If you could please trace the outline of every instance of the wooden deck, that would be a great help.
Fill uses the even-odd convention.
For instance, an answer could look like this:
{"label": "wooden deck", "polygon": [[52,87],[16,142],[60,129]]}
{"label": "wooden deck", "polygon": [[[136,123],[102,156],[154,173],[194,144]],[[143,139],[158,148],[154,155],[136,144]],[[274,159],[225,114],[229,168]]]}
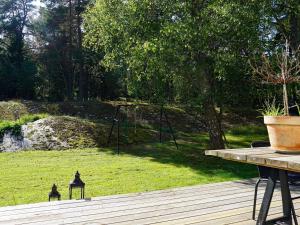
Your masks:
{"label": "wooden deck", "polygon": [[[42,225],[55,224],[73,224],[104,225],[108,224],[125,225],[139,225],[148,224],[171,225],[185,225],[189,224],[210,225],[236,224],[245,225],[254,225],[255,223],[251,218],[253,196],[255,179],[251,180],[247,180],[195,186],[150,192],[133,194],[109,196],[93,198],[90,200],[78,200],[44,203],[5,207],[0,208],[0,224],[6,225],[15,224],[38,224]],[[270,218],[278,216],[281,212],[280,192],[276,190],[270,213],[269,211]],[[300,199],[295,201],[295,207],[297,212],[300,216]],[[300,187],[291,187],[294,195],[300,194]],[[261,200],[264,189],[263,185],[259,191],[258,196]]]}

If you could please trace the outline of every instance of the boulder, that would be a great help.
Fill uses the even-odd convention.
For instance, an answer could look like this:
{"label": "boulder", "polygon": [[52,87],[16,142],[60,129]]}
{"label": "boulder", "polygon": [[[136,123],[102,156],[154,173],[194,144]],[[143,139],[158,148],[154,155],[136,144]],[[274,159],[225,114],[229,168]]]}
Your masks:
{"label": "boulder", "polygon": [[15,136],[10,132],[6,132],[0,142],[0,151],[6,152],[10,152],[24,150],[62,150],[72,148],[96,147],[105,140],[101,141],[100,134],[106,132],[103,127],[94,123],[73,117],[61,116],[52,117],[52,116],[21,126],[21,136]]}

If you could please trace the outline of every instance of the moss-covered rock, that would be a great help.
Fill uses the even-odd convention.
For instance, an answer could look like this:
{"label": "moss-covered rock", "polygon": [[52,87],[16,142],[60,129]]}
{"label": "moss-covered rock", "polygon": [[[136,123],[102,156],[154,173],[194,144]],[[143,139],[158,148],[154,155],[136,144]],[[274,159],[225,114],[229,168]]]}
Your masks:
{"label": "moss-covered rock", "polygon": [[46,118],[35,121],[22,126],[20,136],[16,136],[9,132],[5,133],[0,143],[0,151],[15,151],[28,149],[35,150],[60,150],[74,148],[94,147],[105,144],[107,128],[104,125],[98,124],[74,117],[64,116],[51,116]]}
{"label": "moss-covered rock", "polygon": [[70,148],[92,147],[104,145],[106,141],[106,135],[108,127],[100,123],[91,122],[87,120],[74,117],[66,116],[55,116],[50,118],[44,122],[52,128],[54,132],[56,137],[60,140],[66,140]]}

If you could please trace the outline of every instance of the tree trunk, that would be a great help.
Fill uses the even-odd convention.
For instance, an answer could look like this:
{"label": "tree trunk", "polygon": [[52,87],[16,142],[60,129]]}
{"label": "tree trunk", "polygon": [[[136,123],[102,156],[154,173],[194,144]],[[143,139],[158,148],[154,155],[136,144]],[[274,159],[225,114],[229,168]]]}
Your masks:
{"label": "tree trunk", "polygon": [[203,69],[204,67],[203,80],[201,83],[202,88],[202,93],[205,99],[203,103],[203,110],[205,118],[205,124],[209,134],[210,142],[210,148],[213,149],[223,149],[225,148],[225,144],[223,138],[223,133],[220,119],[218,114],[216,110],[212,94],[213,92],[213,81],[214,79],[212,62],[209,60],[207,56],[201,56],[198,58],[202,61],[198,61]]}
{"label": "tree trunk", "polygon": [[67,79],[67,99],[70,100],[68,101],[73,100],[74,93],[73,92],[74,83],[73,64],[73,44],[72,46],[73,40],[73,35],[72,28],[73,30],[72,22],[73,24],[72,6],[72,0],[68,0],[69,8],[69,37],[68,50],[68,54],[67,73],[66,75]]}
{"label": "tree trunk", "polygon": [[206,126],[208,130],[210,141],[210,149],[224,149],[225,147],[224,141],[222,135],[222,130],[219,118],[218,119],[218,114],[216,111],[214,104],[209,100],[207,100],[204,104],[204,113]]}
{"label": "tree trunk", "polygon": [[82,50],[82,39],[81,20],[81,9],[82,5],[81,4],[81,0],[77,0],[77,47],[78,55],[77,57],[79,69],[79,100],[82,101],[83,101],[88,99],[87,86],[87,78],[86,73],[84,69],[84,60]]}
{"label": "tree trunk", "polygon": [[[214,64],[210,57],[204,53],[200,51],[192,53],[192,58],[194,58],[197,62],[200,73],[199,75],[200,81],[200,85],[199,95],[202,95],[205,99],[203,103],[203,110],[205,118],[205,124],[209,134],[210,142],[210,149],[224,149],[225,147],[223,137],[223,133],[221,125],[221,121],[215,108],[214,100],[212,95],[213,91],[214,71],[213,64]],[[199,24],[203,23],[199,19],[198,15],[201,11],[204,6],[205,8],[206,1],[192,0],[191,5],[191,15]]]}

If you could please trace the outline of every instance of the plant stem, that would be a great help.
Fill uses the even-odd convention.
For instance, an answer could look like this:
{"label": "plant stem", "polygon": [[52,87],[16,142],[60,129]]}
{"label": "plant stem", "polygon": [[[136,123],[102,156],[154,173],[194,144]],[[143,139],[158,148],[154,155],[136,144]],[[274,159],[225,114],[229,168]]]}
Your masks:
{"label": "plant stem", "polygon": [[283,94],[284,112],[285,116],[289,116],[289,111],[288,98],[287,87],[286,80],[288,76],[288,65],[289,47],[288,42],[286,39],[285,51],[283,51],[283,65],[281,69],[283,84]]}
{"label": "plant stem", "polygon": [[287,86],[285,82],[283,85],[283,98],[284,108],[284,112],[285,116],[289,116],[289,112],[288,99]]}

